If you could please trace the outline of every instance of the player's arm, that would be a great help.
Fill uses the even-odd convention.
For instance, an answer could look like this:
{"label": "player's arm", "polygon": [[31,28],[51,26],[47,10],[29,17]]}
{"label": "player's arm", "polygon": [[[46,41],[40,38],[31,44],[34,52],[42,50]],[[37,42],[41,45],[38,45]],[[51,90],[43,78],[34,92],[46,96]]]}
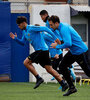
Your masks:
{"label": "player's arm", "polygon": [[59,45],[60,43],[60,42],[58,38],[56,36],[48,27],[42,26],[33,26],[29,29],[32,31],[36,31],[43,32],[44,31],[50,34]]}
{"label": "player's arm", "polygon": [[51,44],[52,48],[60,49],[69,48],[72,44],[72,42],[70,32],[68,28],[69,27],[63,27],[61,31],[61,33],[63,40],[64,43],[60,45],[55,43],[53,43]]}
{"label": "player's arm", "polygon": [[43,34],[44,39],[50,42],[53,42],[54,41],[53,37],[49,34],[44,32],[40,33]]}
{"label": "player's arm", "polygon": [[55,29],[57,30],[53,30],[54,34],[58,37],[61,42],[62,40],[62,38],[61,38],[59,30]]}
{"label": "player's arm", "polygon": [[26,40],[24,34],[21,39],[18,38],[16,33],[15,32],[15,36],[11,31],[10,34],[9,34],[11,38],[17,42],[22,45],[24,45],[24,44]]}
{"label": "player's arm", "polygon": [[53,57],[56,59],[59,59],[59,54],[57,54]]}

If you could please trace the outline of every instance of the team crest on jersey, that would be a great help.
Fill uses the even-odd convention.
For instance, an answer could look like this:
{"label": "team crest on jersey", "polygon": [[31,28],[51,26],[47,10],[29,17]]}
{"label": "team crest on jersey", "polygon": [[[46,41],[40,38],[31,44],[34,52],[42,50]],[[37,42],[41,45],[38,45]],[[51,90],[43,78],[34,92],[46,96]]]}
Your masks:
{"label": "team crest on jersey", "polygon": [[30,37],[30,33],[27,33],[25,34],[28,41],[30,42],[31,41]]}
{"label": "team crest on jersey", "polygon": [[28,33],[28,38],[29,36],[28,41],[31,41],[30,37],[30,33]]}
{"label": "team crest on jersey", "polygon": [[30,36],[30,33],[26,33],[28,34],[25,34],[25,36],[28,35],[26,36]]}
{"label": "team crest on jersey", "polygon": [[29,32],[28,35],[29,36],[30,36]]}
{"label": "team crest on jersey", "polygon": [[29,41],[31,41],[31,39],[26,39]]}

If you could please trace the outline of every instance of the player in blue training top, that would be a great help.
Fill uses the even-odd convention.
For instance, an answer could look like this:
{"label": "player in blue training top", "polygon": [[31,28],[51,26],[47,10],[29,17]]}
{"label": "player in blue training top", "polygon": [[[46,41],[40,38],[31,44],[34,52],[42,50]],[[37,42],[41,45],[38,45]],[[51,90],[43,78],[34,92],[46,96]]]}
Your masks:
{"label": "player in blue training top", "polygon": [[62,96],[67,96],[75,92],[77,92],[77,90],[74,85],[72,81],[71,80],[70,75],[67,69],[68,65],[69,66],[76,61],[82,68],[83,70],[86,74],[86,75],[90,77],[90,63],[88,59],[88,49],[84,42],[82,40],[79,34],[69,25],[65,23],[61,23],[58,16],[54,16],[54,15],[50,17],[49,17],[48,21],[49,20],[50,27],[54,29],[54,30],[58,29],[61,36],[64,42],[63,44],[59,45],[57,43],[53,43],[50,45],[54,48],[60,49],[69,48],[70,50],[66,54],[60,64],[59,67],[65,79],[69,85],[69,90]]}
{"label": "player in blue training top", "polygon": [[[54,69],[60,74],[61,74],[58,68],[59,63],[62,59],[63,55],[62,57],[62,50],[58,49],[59,50],[52,48],[51,49],[51,44],[54,43],[54,39],[51,35],[46,32],[42,32],[42,34],[44,38],[45,42],[47,45],[49,49],[50,56],[53,69]],[[35,26],[41,26],[39,24],[35,24]],[[56,78],[51,79],[54,80]]]}
{"label": "player in blue training top", "polygon": [[59,70],[58,72],[58,69],[57,69],[60,61],[62,60],[62,50],[58,49],[59,50],[52,48],[50,48],[52,43],[54,43],[53,37],[49,34],[45,32],[42,32],[44,39],[49,48],[50,56],[52,63],[53,68],[60,74],[61,74]]}
{"label": "player in blue training top", "polygon": [[[49,15],[47,11],[45,10],[41,10],[39,14],[40,14],[41,18],[43,21],[44,22],[45,22],[47,27],[51,29],[59,39],[61,42],[62,44],[63,42],[58,30],[52,30],[54,29],[50,28],[49,21],[48,22]],[[52,58],[52,67],[56,69],[57,69],[59,62],[59,58],[58,60],[54,58],[53,60]],[[74,81],[76,78],[76,76],[73,69],[74,67],[71,65],[69,69],[70,73],[70,74],[72,77]],[[60,62],[61,60],[61,56],[59,56],[60,58]],[[54,76],[53,78],[50,80],[54,80]],[[63,49],[62,48],[62,50],[63,50]]]}
{"label": "player in blue training top", "polygon": [[47,72],[54,76],[62,87],[62,91],[65,91],[68,87],[67,83],[64,82],[64,81],[56,71],[52,68],[50,58],[49,60],[49,55],[48,46],[47,46],[41,33],[39,33],[45,31],[50,34],[51,34],[54,39],[57,43],[60,43],[59,39],[57,38],[49,28],[40,26],[32,26],[27,24],[27,20],[26,17],[22,16],[19,16],[16,21],[18,26],[22,31],[23,29],[23,34],[22,39],[18,39],[17,35],[14,35],[11,31],[10,36],[10,37],[19,43],[23,45],[27,39],[31,45],[32,45],[35,50],[35,52],[34,52],[27,57],[24,61],[24,64],[29,71],[35,76],[37,80],[36,84],[34,88],[35,90],[41,83],[45,82],[44,81],[39,75],[36,71],[33,65],[31,64],[34,63],[38,63],[43,67],[45,68]]}
{"label": "player in blue training top", "polygon": [[49,16],[47,11],[45,10],[41,10],[39,14],[40,14],[40,16],[44,23],[45,21],[46,25],[44,26],[47,26],[49,29],[50,27],[48,20]]}

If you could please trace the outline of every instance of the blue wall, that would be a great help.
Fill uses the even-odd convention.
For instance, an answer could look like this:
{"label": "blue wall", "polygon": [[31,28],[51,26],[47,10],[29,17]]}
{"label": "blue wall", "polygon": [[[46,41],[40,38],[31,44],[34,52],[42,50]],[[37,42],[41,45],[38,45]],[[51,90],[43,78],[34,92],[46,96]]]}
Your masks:
{"label": "blue wall", "polygon": [[9,34],[11,30],[10,29],[10,22],[11,18],[10,9],[10,3],[6,2],[8,3],[0,2],[0,74],[6,74],[10,75],[11,73],[11,46],[10,39],[8,34]]}
{"label": "blue wall", "polygon": [[17,43],[9,37],[9,33],[11,32],[15,33],[15,31],[20,39],[22,35],[22,34],[21,30],[18,27],[16,23],[16,20],[17,16],[26,16],[28,20],[29,23],[29,15],[28,13],[20,14],[12,13],[14,14],[9,13],[11,12],[10,9],[10,3],[8,2],[0,2],[0,75],[4,74],[2,75],[9,74],[7,75],[11,76],[11,81],[14,82],[28,82],[29,80],[29,72],[23,64],[24,59],[29,55],[29,46],[28,41],[25,46],[22,46]]}
{"label": "blue wall", "polygon": [[[29,73],[25,66],[23,64],[24,59],[29,55],[29,46],[28,41],[25,46],[23,46],[19,44],[15,41],[14,42],[11,38],[11,67],[12,65],[11,70],[11,76],[12,82],[28,82],[29,80]],[[20,39],[22,35],[22,32],[18,27],[16,23],[16,20],[17,16],[26,16],[28,20],[29,23],[29,14],[24,13],[26,14],[15,14],[17,13],[13,14],[15,13],[11,14],[11,32],[15,33],[15,31]]]}

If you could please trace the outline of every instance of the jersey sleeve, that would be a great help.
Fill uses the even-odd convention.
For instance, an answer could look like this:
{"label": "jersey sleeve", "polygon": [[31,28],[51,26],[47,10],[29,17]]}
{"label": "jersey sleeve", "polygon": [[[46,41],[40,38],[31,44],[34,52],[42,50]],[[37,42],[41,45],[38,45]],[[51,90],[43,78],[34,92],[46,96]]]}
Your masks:
{"label": "jersey sleeve", "polygon": [[64,43],[60,45],[58,45],[57,44],[56,49],[60,49],[69,48],[72,44],[71,36],[70,31],[68,27],[69,26],[65,26],[63,27],[62,28],[60,34]]}
{"label": "jersey sleeve", "polygon": [[14,38],[15,41],[21,45],[24,45],[26,40],[25,35],[24,37],[24,33],[21,39],[20,39],[17,37]]}
{"label": "jersey sleeve", "polygon": [[44,39],[48,41],[53,42],[54,41],[53,37],[49,34],[45,32],[42,32]]}
{"label": "jersey sleeve", "polygon": [[32,31],[36,31],[37,33],[37,31],[42,32],[46,32],[51,35],[54,39],[55,40],[58,38],[56,36],[48,27],[44,26],[31,26],[30,30]]}

